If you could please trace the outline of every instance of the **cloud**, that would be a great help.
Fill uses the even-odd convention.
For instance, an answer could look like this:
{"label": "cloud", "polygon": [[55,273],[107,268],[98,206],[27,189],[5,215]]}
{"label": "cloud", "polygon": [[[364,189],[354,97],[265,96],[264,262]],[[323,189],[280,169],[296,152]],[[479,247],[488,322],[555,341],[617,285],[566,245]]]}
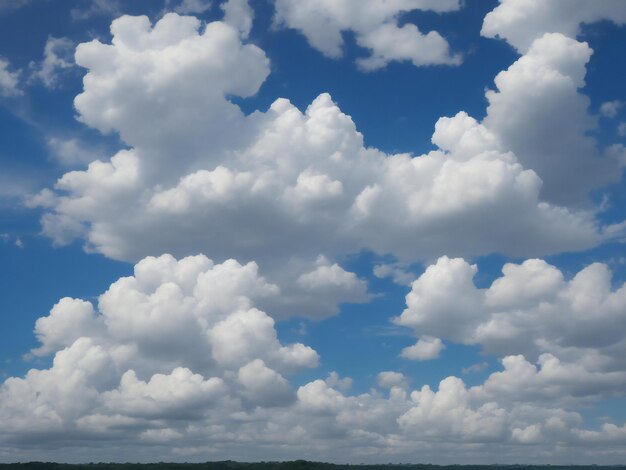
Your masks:
{"label": "cloud", "polygon": [[329,387],[343,391],[347,391],[352,387],[353,383],[353,378],[347,377],[341,378],[339,374],[335,371],[331,371],[325,381]]}
{"label": "cloud", "polygon": [[101,15],[110,16],[119,16],[122,12],[120,3],[116,0],[90,0],[92,1],[82,3],[87,3],[88,6],[78,6],[70,10],[70,15],[73,20],[78,21],[83,21],[93,17]]}
{"label": "cloud", "polygon": [[611,21],[619,25],[626,23],[626,11],[621,0],[606,0],[598,2],[588,2],[584,0],[556,0],[545,3],[541,0],[500,0],[500,4],[485,17],[481,32],[482,36],[502,38],[523,54],[528,50],[534,40],[546,33],[560,33],[574,39],[581,31],[579,26],[605,20]]}
{"label": "cloud", "polygon": [[526,53],[506,70],[499,73],[495,79],[497,90],[488,91],[486,95],[489,104],[483,124],[499,138],[504,147],[514,152],[521,164],[534,170],[543,182],[541,196],[552,203],[570,205],[584,201],[591,190],[618,181],[622,173],[622,165],[617,161],[603,156],[595,139],[588,135],[597,125],[595,119],[588,113],[589,99],[577,91],[584,86],[585,66],[593,53],[587,43],[581,43],[560,34],[547,34],[534,41]]}
{"label": "cloud", "polygon": [[20,72],[19,70],[13,71],[10,70],[10,65],[8,61],[0,57],[0,96],[5,97],[15,97],[23,94],[19,87],[19,80]]}
{"label": "cloud", "polygon": [[284,0],[277,0],[275,4],[276,11],[274,20],[277,25],[295,29],[304,34],[311,46],[330,58],[340,58],[343,54],[344,40],[342,34],[347,31],[353,32],[358,45],[370,51],[370,56],[356,60],[359,67],[369,71],[382,68],[392,61],[410,61],[416,66],[433,65],[458,65],[461,61],[461,55],[450,53],[447,41],[436,31],[431,31],[424,35],[415,25],[409,23],[402,26],[398,25],[398,19],[403,13],[418,10],[434,11],[440,13],[458,10],[462,6],[458,0],[447,0],[438,2],[417,0],[394,0],[383,3],[369,0],[328,0],[322,1],[300,0],[296,1]]}
{"label": "cloud", "polygon": [[507,431],[507,412],[495,403],[489,402],[474,408],[469,404],[469,393],[462,380],[455,377],[449,377],[441,381],[438,391],[434,392],[427,384],[419,391],[411,392],[411,399],[415,405],[397,419],[402,429],[409,433],[415,434],[426,439],[439,439],[443,437],[461,441],[482,442],[494,440],[505,440]]}
{"label": "cloud", "polygon": [[615,100],[611,101],[603,102],[599,110],[602,116],[608,118],[612,118],[616,117],[619,111],[624,104],[621,100]]}
{"label": "cloud", "polygon": [[394,283],[401,285],[410,285],[414,278],[413,273],[407,271],[405,266],[400,263],[384,263],[373,266],[373,273],[377,278],[381,278],[391,277]]}
{"label": "cloud", "polygon": [[29,78],[30,82],[40,81],[47,89],[54,89],[60,86],[59,82],[61,78],[67,71],[75,66],[73,59],[74,45],[70,39],[64,37],[58,38],[49,35],[44,48],[44,58],[40,64],[31,63],[32,72]]}
{"label": "cloud", "polygon": [[212,0],[182,0],[178,6],[173,10],[178,13],[186,15],[191,14],[201,14],[206,12],[212,8],[213,4]]}
{"label": "cloud", "polygon": [[[412,328],[417,336],[429,335],[468,345],[480,345],[484,352],[503,358],[504,372],[492,374],[485,384],[484,389],[498,388],[498,397],[518,393],[528,396],[542,395],[543,399],[603,395],[609,396],[620,391],[626,381],[625,340],[626,286],[612,288],[609,267],[598,262],[586,267],[569,280],[555,267],[541,260],[527,260],[520,264],[505,263],[502,276],[485,289],[476,288],[473,281],[477,268],[463,260],[442,257],[413,283],[411,292],[407,296],[407,308],[394,320],[396,324]],[[540,364],[538,369],[527,358]]]}
{"label": "cloud", "polygon": [[98,159],[104,153],[100,148],[93,149],[77,138],[49,137],[46,143],[51,152],[54,159],[60,164],[64,166],[82,166]]}
{"label": "cloud", "polygon": [[221,378],[213,377],[205,380],[201,375],[192,373],[188,368],[177,367],[169,374],[154,374],[147,382],[139,380],[134,370],[129,370],[121,376],[119,388],[103,393],[101,398],[104,408],[131,418],[166,419],[199,419],[203,410],[219,401],[229,389]]}
{"label": "cloud", "polygon": [[390,389],[396,387],[404,388],[408,387],[407,378],[402,373],[393,371],[382,371],[377,376],[377,382],[380,388]]}
{"label": "cloud", "polygon": [[[455,376],[445,377],[436,389],[426,385],[411,391],[405,374],[387,370],[377,375],[378,388],[354,396],[347,393],[352,381],[332,372],[326,380],[315,379],[296,388],[286,378],[293,372],[318,365],[318,353],[303,344],[283,345],[279,342],[272,318],[256,307],[257,300],[280,293],[261,277],[253,264],[242,265],[232,260],[217,265],[203,255],[177,260],[167,255],[140,261],[134,268],[133,275],[116,280],[98,299],[97,306],[81,299],[61,299],[46,317],[37,320],[35,332],[42,345],[32,353],[54,357],[49,369],[31,369],[24,378],[10,377],[0,385],[0,450],[24,460],[33,454],[29,443],[36,442],[41,456],[53,456],[61,448],[67,461],[83,459],[71,449],[86,449],[98,459],[118,459],[141,446],[149,450],[151,459],[172,459],[179,454],[218,458],[229,455],[241,460],[269,452],[281,459],[301,457],[326,460],[357,459],[375,462],[381,459],[413,459],[426,455],[431,460],[448,448],[448,443],[479,445],[483,456],[499,452],[507,461],[516,459],[516,444],[534,445],[547,453],[561,447],[590,461],[623,440],[621,427],[609,422],[600,432],[583,428],[580,414],[568,410],[584,400],[596,397],[610,389],[619,394],[624,385],[619,375],[591,373],[582,365],[566,364],[547,353],[541,356],[537,367],[521,356],[504,357],[502,370],[491,374],[484,383],[469,388]],[[452,460],[468,454],[462,447],[451,453]],[[531,286],[525,298],[544,296]],[[511,302],[508,295],[496,302]]]}
{"label": "cloud", "polygon": [[[56,189],[30,201],[50,208],[42,219],[44,232],[59,245],[84,236],[88,249],[116,259],[132,260],[169,251],[179,257],[203,251],[219,261],[234,257],[246,261],[256,260],[271,281],[295,296],[283,303],[292,306],[271,308],[280,314],[328,315],[336,311],[333,302],[365,300],[363,284],[336,264],[335,259],[365,249],[411,263],[445,254],[471,256],[499,252],[520,257],[589,248],[619,229],[598,227],[592,211],[574,210],[545,203],[539,195],[549,187],[534,172],[522,165],[497,133],[464,113],[437,121],[432,139],[438,149],[417,157],[407,154],[387,155],[374,148],[367,148],[351,117],[342,112],[327,94],[319,95],[303,113],[284,98],[276,100],[267,111],[246,115],[226,97],[232,95],[246,97],[256,93],[270,71],[266,55],[256,46],[242,43],[238,31],[224,22],[211,22],[201,33],[198,19],[168,14],[152,27],[146,17],[121,17],[112,23],[113,42],[109,45],[94,41],[77,46],[76,63],[88,69],[83,92],[74,99],[80,121],[104,133],[118,132],[129,147],[106,161],[91,162],[86,170],[66,173],[56,184]],[[560,38],[548,38],[497,81],[502,90],[490,94],[489,126],[499,129],[494,116],[518,104],[505,86],[520,67],[529,75],[541,71],[566,83],[580,83],[588,53],[586,46]],[[320,282],[312,282],[316,272],[329,274],[335,292],[324,305]],[[565,65],[549,60],[552,43],[560,50],[577,52]],[[145,118],[148,114],[162,116],[158,123]],[[573,187],[560,185],[552,193]]]}
{"label": "cloud", "polygon": [[501,401],[510,400],[531,401],[547,403],[551,402],[566,403],[568,399],[576,400],[582,398],[588,399],[595,396],[619,396],[626,385],[626,372],[617,370],[604,372],[588,370],[584,365],[575,363],[565,363],[550,353],[544,353],[538,359],[536,365],[530,362],[522,355],[507,356],[502,359],[504,370],[490,375],[483,385],[474,388],[473,392],[495,398]]}
{"label": "cloud", "polygon": [[318,357],[315,351],[299,343],[285,346],[279,343],[272,318],[253,306],[254,299],[278,294],[277,289],[259,276],[253,264],[241,265],[233,260],[218,265],[203,256],[189,257],[178,261],[167,254],[157,258],[146,258],[135,266],[133,276],[118,279],[98,300],[98,309],[85,300],[65,298],[55,305],[48,316],[37,320],[35,332],[42,345],[31,352],[35,355],[54,355],[52,367],[46,370],[31,370],[25,378],[9,378],[0,389],[0,415],[6,426],[0,439],[27,434],[31,430],[49,430],[48,439],[58,430],[71,434],[80,427],[103,426],[115,417],[158,420],[200,419],[199,413],[239,397],[247,402],[282,407],[292,400],[291,388],[279,372],[288,373],[317,365]]}
{"label": "cloud", "polygon": [[252,28],[254,13],[247,0],[228,0],[222,4],[221,7],[224,12],[224,22],[233,26],[240,32],[242,38],[247,38],[249,35]]}
{"label": "cloud", "polygon": [[430,360],[438,358],[442,350],[446,347],[439,338],[427,336],[422,336],[414,345],[404,348],[401,353],[401,357],[412,360],[421,361]]}

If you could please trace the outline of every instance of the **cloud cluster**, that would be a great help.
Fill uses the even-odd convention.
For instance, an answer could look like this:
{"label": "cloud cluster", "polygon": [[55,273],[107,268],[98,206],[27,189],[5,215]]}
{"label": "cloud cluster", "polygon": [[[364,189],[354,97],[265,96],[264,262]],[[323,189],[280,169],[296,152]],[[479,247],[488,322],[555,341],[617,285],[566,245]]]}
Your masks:
{"label": "cloud cluster", "polygon": [[467,450],[462,447],[479,445],[509,461],[516,459],[514,443],[524,443],[551,450],[557,445],[588,460],[594,458],[593,449],[601,450],[624,439],[623,429],[609,423],[600,431],[583,429],[581,416],[562,407],[567,401],[592,396],[594,392],[580,386],[581,381],[563,381],[564,367],[554,357],[542,356],[539,370],[520,356],[503,360],[504,370],[491,375],[484,384],[470,388],[455,376],[444,378],[436,389],[426,385],[411,392],[405,374],[386,370],[377,375],[378,388],[354,396],[347,393],[352,381],[332,372],[326,381],[315,380],[293,388],[284,375],[318,364],[317,352],[302,344],[282,345],[277,338],[273,320],[255,306],[257,300],[277,294],[277,288],[260,277],[254,264],[242,265],[232,260],[217,265],[202,255],[178,260],[165,256],[144,259],[135,266],[133,276],[118,279],[98,300],[97,308],[82,299],[62,299],[47,316],[37,320],[35,331],[42,345],[31,352],[35,355],[54,355],[50,369],[31,369],[24,378],[8,378],[0,387],[0,455],[10,452],[29,457],[32,442],[45,442],[58,448],[79,446],[98,459],[103,438],[114,444],[120,456],[139,445],[150,450],[150,458],[175,459],[181,456],[200,458],[312,458],[330,460],[357,459],[371,461],[434,458],[451,443],[461,446],[451,454],[452,461]]}
{"label": "cloud cluster", "polygon": [[[268,279],[299,299],[319,299],[305,315],[327,315],[336,311],[336,303],[366,300],[364,286],[353,276],[331,267],[339,257],[365,249],[407,261],[431,259],[441,255],[474,256],[495,252],[524,256],[590,248],[617,230],[597,226],[593,212],[550,204],[550,198],[561,202],[582,195],[591,185],[617,177],[620,167],[609,158],[601,159],[583,152],[594,144],[585,136],[585,102],[575,89],[581,85],[590,48],[558,34],[539,38],[531,50],[497,78],[498,91],[488,92],[488,115],[482,124],[463,112],[437,121],[432,140],[438,149],[417,157],[407,154],[387,155],[374,148],[366,148],[354,122],[324,93],[303,112],[281,97],[266,111],[246,115],[227,97],[234,95],[245,97],[255,94],[269,73],[268,59],[257,46],[241,43],[242,31],[224,22],[214,22],[201,29],[198,19],[169,14],[152,26],[146,17],[122,17],[112,22],[112,44],[93,41],[77,46],[76,63],[87,69],[83,92],[74,99],[80,121],[104,133],[117,132],[129,146],[107,161],[93,161],[86,170],[69,172],[59,179],[54,191],[46,190],[29,202],[47,208],[42,220],[44,232],[60,245],[82,237],[89,249],[116,259],[132,260],[169,251],[177,257],[203,252],[220,261],[230,258],[258,262]],[[545,122],[535,119],[533,102],[553,102],[555,116],[561,103],[569,103],[564,119],[549,118],[562,124],[565,147],[588,169],[574,186],[562,184],[571,164],[562,154],[550,155],[551,167],[541,166],[551,142],[536,143],[530,148],[517,141],[511,126],[523,127],[526,135],[545,131]],[[527,81],[535,82],[535,95],[529,100]],[[296,310],[306,303],[285,299]],[[326,306],[317,308],[320,299],[327,299]],[[318,295],[327,288],[334,294]],[[320,262],[332,268],[324,272]]]}
{"label": "cloud cluster", "polygon": [[382,68],[392,61],[410,61],[416,66],[435,65],[458,65],[461,61],[461,55],[450,53],[448,42],[435,30],[424,34],[415,25],[410,23],[399,25],[398,19],[404,13],[416,10],[433,11],[440,13],[458,10],[462,6],[458,0],[433,1],[429,0],[394,0],[383,2],[372,0],[277,0],[275,4],[275,21],[277,25],[298,30],[306,37],[310,45],[328,57],[337,58],[343,56],[344,32],[353,32],[357,45],[371,51],[368,57],[358,59],[357,63],[361,69],[370,71]]}
{"label": "cloud cluster", "polygon": [[36,356],[54,354],[52,368],[44,370],[32,370],[23,378],[8,378],[0,389],[0,417],[3,423],[0,440],[16,442],[34,432],[44,434],[50,439],[61,431],[66,436],[86,430],[90,431],[149,420],[197,419],[212,408],[231,402],[243,410],[251,406],[284,406],[293,401],[294,392],[282,374],[317,365],[318,355],[314,350],[300,343],[284,346],[278,341],[273,319],[255,306],[255,300],[279,294],[278,289],[260,277],[254,264],[241,265],[232,259],[217,265],[204,256],[187,257],[178,261],[167,254],[157,258],[147,258],[136,264],[133,276],[119,279],[98,299],[97,311],[89,301],[65,298],[55,305],[48,316],[37,320],[35,332],[42,345],[31,352]]}
{"label": "cloud cluster", "polygon": [[555,267],[542,260],[532,259],[519,264],[505,264],[502,276],[486,288],[479,290],[472,281],[478,269],[464,260],[442,257],[415,281],[407,298],[407,307],[395,321],[398,325],[412,328],[416,335],[432,342],[434,337],[468,345],[480,345],[484,352],[503,358],[504,370],[491,376],[484,385],[484,392],[493,396],[517,397],[521,395],[557,399],[567,396],[621,395],[626,385],[626,285],[613,289],[609,267],[598,262],[588,266],[569,280]]}

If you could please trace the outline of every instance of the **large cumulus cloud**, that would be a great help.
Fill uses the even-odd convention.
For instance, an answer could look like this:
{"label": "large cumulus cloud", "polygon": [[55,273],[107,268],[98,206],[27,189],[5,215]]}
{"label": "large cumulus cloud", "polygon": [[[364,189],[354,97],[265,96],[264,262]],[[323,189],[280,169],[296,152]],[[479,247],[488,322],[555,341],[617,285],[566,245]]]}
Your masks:
{"label": "large cumulus cloud", "polygon": [[23,378],[8,378],[0,389],[0,415],[3,425],[1,441],[19,442],[22,437],[40,433],[53,441],[58,432],[63,440],[82,431],[106,429],[153,420],[199,419],[213,407],[233,405],[241,409],[258,404],[285,407],[296,396],[282,374],[317,365],[318,355],[314,350],[300,343],[283,346],[278,340],[272,318],[255,307],[255,300],[278,294],[278,288],[264,280],[253,263],[242,265],[232,260],[217,265],[204,256],[187,257],[178,261],[167,254],[157,258],[146,258],[136,265],[133,276],[119,279],[98,299],[97,310],[91,303],[78,299],[65,298],[55,305],[48,316],[38,320],[35,331],[42,345],[31,352],[38,356],[53,354],[52,367],[42,370],[33,369]]}
{"label": "large cumulus cloud", "polygon": [[[533,99],[541,100],[564,86],[564,99],[576,98],[589,54],[589,47],[559,35],[540,38],[530,52],[497,78],[498,91],[489,93],[488,117],[482,125],[464,112],[437,121],[432,140],[438,149],[417,157],[410,154],[387,155],[365,145],[353,121],[324,93],[302,112],[285,99],[277,99],[267,111],[246,115],[227,97],[254,95],[269,72],[268,59],[258,47],[242,43],[239,30],[223,22],[212,22],[202,29],[197,19],[168,14],[152,27],[146,17],[123,17],[112,22],[112,44],[95,41],[79,45],[75,62],[87,70],[83,91],[75,100],[80,120],[102,132],[117,132],[129,146],[106,161],[95,161],[85,170],[66,173],[51,191],[46,189],[29,203],[47,208],[42,220],[44,232],[60,245],[82,237],[88,249],[116,259],[133,260],[165,252],[180,256],[203,252],[220,261],[231,257],[258,262],[270,280],[292,295],[273,311],[319,316],[334,313],[338,302],[367,300],[363,283],[334,264],[342,255],[368,250],[410,261],[429,259],[442,255],[474,256],[495,252],[524,256],[583,249],[596,245],[614,232],[596,224],[593,211],[554,205],[548,200],[571,200],[555,173],[568,175],[566,159],[555,158],[548,172],[538,163],[545,154],[541,146],[529,150],[513,143],[510,130],[499,117],[504,113],[528,132],[538,132],[521,102],[527,102],[525,80],[547,77]],[[617,176],[619,167],[607,161],[598,163],[600,181]],[[586,147],[585,126],[575,125],[570,146]],[[573,110],[584,112],[584,100]]]}
{"label": "large cumulus cloud", "polygon": [[532,259],[519,264],[505,264],[502,276],[486,288],[477,288],[472,281],[478,269],[464,260],[442,257],[413,282],[411,291],[407,296],[407,308],[394,320],[397,324],[412,328],[417,335],[433,341],[433,337],[468,345],[480,345],[484,352],[501,357],[504,370],[492,375],[483,386],[481,392],[489,396],[507,396],[513,400],[522,396],[545,400],[563,400],[567,397],[621,396],[626,385],[626,364],[624,360],[626,349],[626,286],[613,288],[609,269],[605,264],[595,263],[583,269],[569,280],[555,267],[542,260]]}

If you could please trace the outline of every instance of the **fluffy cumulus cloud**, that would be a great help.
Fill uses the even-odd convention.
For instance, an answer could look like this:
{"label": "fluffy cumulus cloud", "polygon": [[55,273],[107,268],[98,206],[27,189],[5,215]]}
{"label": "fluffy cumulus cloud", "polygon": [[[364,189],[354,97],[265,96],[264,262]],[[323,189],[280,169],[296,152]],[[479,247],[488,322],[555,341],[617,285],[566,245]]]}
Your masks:
{"label": "fluffy cumulus cloud", "polygon": [[278,341],[272,318],[255,307],[255,299],[276,295],[278,289],[260,277],[254,264],[242,265],[232,260],[217,265],[204,256],[189,257],[178,261],[167,254],[157,258],[147,258],[136,265],[133,276],[119,279],[98,299],[98,307],[84,300],[65,298],[55,305],[48,316],[37,320],[35,330],[41,346],[31,352],[36,356],[53,355],[52,367],[44,370],[33,369],[23,378],[9,378],[0,389],[1,442],[18,442],[32,432],[45,434],[51,440],[58,431],[65,437],[84,432],[90,434],[132,426],[143,431],[156,430],[153,425],[145,426],[147,422],[175,422],[182,419],[196,420],[222,407],[241,411],[258,405],[277,407],[290,404],[296,394],[282,374],[317,365],[318,355],[314,350],[302,344],[283,345]]}
{"label": "fluffy cumulus cloud", "polygon": [[547,2],[540,0],[500,0],[500,4],[492,11],[486,15],[483,24],[481,34],[487,37],[497,37],[505,40],[519,51],[526,52],[534,40],[546,33],[561,33],[574,39],[580,32],[581,24],[589,24],[604,20],[611,21],[619,25],[626,23],[626,9],[622,0],[605,0],[593,2],[582,0],[554,0]]}
{"label": "fluffy cumulus cloud", "polygon": [[440,338],[426,336],[422,336],[414,345],[404,348],[401,353],[401,356],[407,359],[421,361],[434,359],[438,358],[441,352],[445,347]]}
{"label": "fluffy cumulus cloud", "polygon": [[[198,19],[169,14],[152,26],[146,17],[122,17],[112,22],[112,43],[91,42],[77,46],[76,63],[87,69],[83,92],[74,99],[80,121],[104,133],[117,132],[129,147],[106,161],[93,161],[86,170],[69,172],[59,179],[54,191],[46,190],[29,202],[47,208],[42,220],[44,232],[60,245],[82,237],[89,249],[116,259],[134,260],[168,251],[178,257],[201,252],[219,260],[257,261],[268,279],[283,288],[285,305],[271,310],[318,316],[334,313],[337,303],[367,300],[363,283],[335,263],[341,256],[365,249],[411,262],[446,255],[473,256],[495,252],[523,256],[582,249],[596,245],[617,230],[597,225],[593,212],[551,204],[541,196],[565,193],[564,186],[550,180],[551,173],[532,169],[542,150],[520,148],[520,156],[510,150],[508,128],[495,119],[506,111],[510,119],[531,127],[533,121],[524,108],[514,112],[519,101],[526,101],[524,77],[545,76],[549,83],[539,94],[550,94],[564,83],[564,100],[568,101],[582,81],[589,48],[563,37],[547,37],[496,80],[500,90],[488,93],[491,104],[484,124],[463,113],[437,121],[432,139],[437,149],[420,156],[405,154],[388,155],[366,146],[353,121],[324,93],[302,111],[281,97],[266,110],[246,115],[227,96],[249,96],[256,93],[270,71],[267,57],[258,47],[241,42],[241,29],[220,21],[207,24],[202,31]],[[560,60],[556,53],[571,51],[574,57]],[[588,141],[572,136],[572,147]],[[566,168],[568,163],[555,157],[557,168]],[[607,169],[595,181],[618,172]],[[157,122],[144,117],[162,116]]]}
{"label": "fluffy cumulus cloud", "polygon": [[[546,394],[553,401],[558,395],[588,397],[594,393],[579,386],[574,395],[561,378],[561,388],[538,387],[542,380],[552,385],[551,376],[562,377],[557,360],[542,356],[540,371],[521,357],[506,358],[503,371],[492,374],[483,385],[468,387],[459,377],[447,377],[435,388],[425,385],[411,392],[406,375],[386,370],[377,375],[378,388],[354,396],[347,393],[352,381],[332,372],[326,381],[315,380],[294,388],[285,375],[317,364],[317,353],[302,344],[280,345],[271,318],[254,307],[255,299],[274,294],[276,288],[258,276],[254,266],[229,262],[216,265],[202,255],[178,260],[166,255],[138,262],[133,276],[119,279],[98,300],[97,307],[78,299],[63,299],[35,327],[42,346],[32,352],[37,355],[53,354],[50,369],[33,369],[23,378],[8,378],[0,387],[0,453],[29,455],[32,442],[44,440],[60,450],[78,445],[94,456],[107,455],[103,440],[112,444],[121,455],[138,446],[149,449],[150,459],[183,456],[198,458],[322,458],[326,460],[358,459],[372,461],[396,459],[434,458],[452,442],[451,460],[467,454],[465,446],[479,446],[508,460],[516,459],[514,443],[538,445],[542,451],[556,446],[584,458],[594,458],[581,451],[581,442],[601,450],[624,437],[622,427],[608,423],[599,431],[584,429],[581,416],[560,406],[545,407]],[[517,393],[527,387],[538,395]]]}
{"label": "fluffy cumulus cloud", "polygon": [[585,83],[585,67],[593,52],[587,43],[579,42],[558,33],[548,33],[535,40],[527,52],[508,69],[498,74],[495,79],[496,90],[488,91],[486,96],[489,104],[483,124],[498,136],[505,147],[513,151],[523,165],[534,170],[543,181],[541,194],[546,200],[560,204],[574,204],[585,199],[590,190],[618,181],[622,172],[622,165],[617,159],[604,155],[595,139],[588,135],[596,126],[596,121],[588,111],[589,99],[578,91]]}
{"label": "fluffy cumulus cloud", "polygon": [[418,336],[433,336],[468,345],[480,345],[485,352],[502,358],[504,370],[491,376],[484,385],[483,393],[493,396],[507,396],[526,395],[546,399],[560,399],[565,396],[620,395],[626,384],[626,328],[626,285],[613,289],[608,266],[598,263],[590,265],[568,280],[558,269],[541,260],[532,259],[519,264],[505,264],[502,275],[487,288],[479,289],[472,283],[478,269],[464,260],[442,257],[414,282],[407,298],[407,308],[395,319],[396,323],[413,329]]}
{"label": "fluffy cumulus cloud", "polygon": [[[262,300],[279,295],[278,288],[260,276],[254,263],[243,265],[233,260],[218,264],[201,255],[177,260],[168,254],[136,263],[132,276],[120,278],[98,297],[96,305],[80,299],[63,298],[34,327],[41,345],[30,352],[35,356],[53,356],[49,369],[31,369],[24,378],[10,377],[0,385],[0,454],[32,456],[32,442],[45,442],[61,450],[78,446],[95,458],[111,458],[105,441],[123,455],[139,446],[150,451],[150,459],[176,459],[182,455],[201,459],[304,458],[332,460],[358,459],[371,461],[434,458],[443,450],[450,451],[450,459],[467,458],[467,449],[478,445],[482,452],[496,452],[508,462],[517,459],[515,444],[535,445],[539,453],[558,450],[589,460],[623,439],[623,427],[608,422],[601,430],[586,429],[574,407],[604,395],[622,395],[626,380],[616,364],[595,356],[578,364],[562,362],[553,353],[542,353],[535,365],[521,355],[505,356],[502,370],[492,373],[483,384],[469,387],[457,376],[446,377],[435,387],[425,385],[412,390],[404,373],[384,370],[377,375],[377,387],[361,394],[348,394],[352,381],[332,372],[325,381],[317,379],[295,387],[288,379],[289,375],[318,365],[318,353],[303,344],[281,344],[271,317],[257,307]],[[606,294],[606,273],[581,274],[567,284],[556,270],[537,260],[520,266],[507,265],[504,276],[477,296],[500,312],[515,308],[515,316],[540,304],[549,317],[550,301],[563,303],[555,311],[596,312],[595,327],[605,332],[601,324],[613,315],[613,329],[623,324],[622,291]],[[467,299],[468,280],[463,277],[475,270],[461,260],[442,260],[414,283],[412,296],[423,286],[435,299],[409,302],[412,310],[424,305],[438,317],[445,317],[453,299],[475,313],[477,298]],[[587,344],[573,325],[563,336],[571,332],[577,345]],[[605,299],[607,312],[595,305],[600,296]],[[451,296],[450,288],[466,285],[464,289]],[[455,271],[449,275],[435,270],[450,267]],[[545,334],[541,344],[556,340]],[[562,340],[559,348],[566,351],[569,344]]]}
{"label": "fluffy cumulus cloud", "polygon": [[394,0],[383,2],[372,0],[326,0],[322,1],[310,0],[276,0],[275,22],[279,25],[298,30],[306,37],[310,45],[329,57],[338,58],[343,55],[344,40],[342,34],[348,31],[353,32],[358,45],[370,51],[370,55],[357,61],[358,65],[365,70],[373,70],[381,68],[393,61],[410,61],[416,66],[447,64],[456,65],[462,61],[460,55],[451,53],[448,42],[435,30],[424,34],[414,24],[408,23],[400,26],[397,21],[403,13],[418,10],[442,13],[458,10],[462,4],[457,0],[432,1],[428,0]]}

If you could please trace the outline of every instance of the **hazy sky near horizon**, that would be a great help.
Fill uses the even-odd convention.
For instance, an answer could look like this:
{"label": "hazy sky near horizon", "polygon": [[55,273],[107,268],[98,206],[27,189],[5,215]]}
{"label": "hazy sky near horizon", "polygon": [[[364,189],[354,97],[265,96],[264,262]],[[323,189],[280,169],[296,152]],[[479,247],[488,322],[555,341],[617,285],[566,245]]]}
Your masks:
{"label": "hazy sky near horizon", "polygon": [[622,0],[92,0],[0,0],[0,457],[0,462],[33,460],[90,461],[322,460],[335,462],[530,463],[624,463],[626,456],[626,161],[626,3]]}

